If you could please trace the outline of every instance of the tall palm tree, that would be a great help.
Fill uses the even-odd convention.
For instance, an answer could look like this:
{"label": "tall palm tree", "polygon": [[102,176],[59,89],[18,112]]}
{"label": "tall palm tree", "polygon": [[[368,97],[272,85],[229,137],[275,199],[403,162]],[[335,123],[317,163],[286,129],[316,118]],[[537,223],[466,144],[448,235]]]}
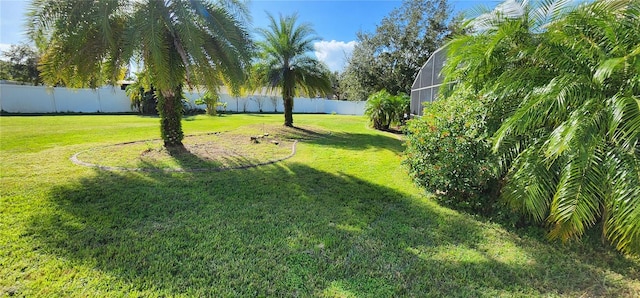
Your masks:
{"label": "tall palm tree", "polygon": [[268,28],[258,30],[265,40],[258,44],[261,50],[262,60],[258,65],[257,70],[260,77],[271,89],[279,89],[282,93],[284,106],[285,126],[293,127],[293,100],[295,95],[301,93],[311,97],[315,96],[319,93],[327,94],[332,91],[329,72],[323,63],[307,55],[313,48],[314,36],[314,32],[310,25],[306,23],[296,25],[297,16],[295,15],[285,17],[281,16],[277,21],[270,13],[268,17],[270,21]]}
{"label": "tall palm tree", "polygon": [[236,0],[213,2],[194,0],[137,0],[103,0],[97,1],[75,0],[33,0],[30,7],[28,29],[29,34],[44,51],[41,66],[43,78],[50,83],[64,82],[67,86],[76,87],[88,85],[94,87],[100,83],[100,73],[113,78],[135,58],[142,62],[144,71],[156,92],[159,113],[161,117],[161,135],[167,148],[181,148],[183,136],[181,125],[182,111],[181,97],[184,84],[204,86],[209,90],[217,90],[222,83],[230,84],[235,90],[244,80],[244,70],[250,59],[250,39],[246,29],[247,11],[244,5]]}
{"label": "tall palm tree", "polygon": [[507,1],[521,6],[510,13],[498,13],[481,19],[486,26],[477,35],[464,37],[452,42],[447,69],[448,80],[460,80],[461,87],[472,83],[498,124],[494,130],[494,150],[502,156],[505,173],[505,184],[501,196],[513,206],[531,215],[535,220],[547,222],[551,228],[550,237],[568,239],[581,236],[587,228],[601,222],[603,236],[622,251],[640,253],[640,29],[640,2],[636,0],[601,0],[569,10],[563,1],[544,1],[536,8],[524,2]]}

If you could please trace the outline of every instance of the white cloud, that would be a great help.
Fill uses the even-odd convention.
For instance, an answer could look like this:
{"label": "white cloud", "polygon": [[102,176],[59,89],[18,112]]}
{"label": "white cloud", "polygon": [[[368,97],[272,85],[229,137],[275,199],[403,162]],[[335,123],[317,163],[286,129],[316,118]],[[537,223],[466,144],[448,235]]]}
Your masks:
{"label": "white cloud", "polygon": [[319,60],[324,62],[328,66],[331,71],[341,71],[345,68],[347,61],[348,57],[350,57],[356,44],[356,41],[345,42],[332,40],[333,41],[319,41],[314,44],[315,54]]}

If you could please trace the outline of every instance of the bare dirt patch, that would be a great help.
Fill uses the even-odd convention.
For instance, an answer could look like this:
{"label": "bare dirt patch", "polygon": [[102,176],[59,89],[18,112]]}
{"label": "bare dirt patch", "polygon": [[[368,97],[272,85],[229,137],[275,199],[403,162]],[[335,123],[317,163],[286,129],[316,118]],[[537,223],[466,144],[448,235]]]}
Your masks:
{"label": "bare dirt patch", "polygon": [[298,141],[303,141],[330,135],[329,131],[314,127],[291,128],[278,125],[256,125],[242,127],[234,131],[185,136],[183,141],[185,149],[178,152],[170,152],[164,148],[161,140],[137,141],[111,145],[91,149],[77,153],[72,157],[72,161],[76,164],[108,170],[161,171],[215,171],[231,169],[247,168],[276,162],[289,158],[295,154],[295,146]]}

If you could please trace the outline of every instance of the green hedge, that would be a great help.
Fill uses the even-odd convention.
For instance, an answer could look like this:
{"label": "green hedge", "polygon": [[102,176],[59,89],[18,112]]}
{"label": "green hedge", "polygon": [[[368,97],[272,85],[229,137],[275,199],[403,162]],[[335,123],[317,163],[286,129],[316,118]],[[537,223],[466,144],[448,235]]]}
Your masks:
{"label": "green hedge", "polygon": [[459,99],[450,96],[450,99],[428,103],[424,110],[423,117],[409,120],[405,129],[406,137],[406,147],[404,163],[408,166],[410,174],[414,181],[430,192],[444,194],[440,198],[450,205],[478,212],[485,213],[493,207],[495,199],[484,195],[496,189],[497,182],[497,169],[494,157],[491,152],[491,145],[485,133],[485,126],[482,104],[475,100]]}

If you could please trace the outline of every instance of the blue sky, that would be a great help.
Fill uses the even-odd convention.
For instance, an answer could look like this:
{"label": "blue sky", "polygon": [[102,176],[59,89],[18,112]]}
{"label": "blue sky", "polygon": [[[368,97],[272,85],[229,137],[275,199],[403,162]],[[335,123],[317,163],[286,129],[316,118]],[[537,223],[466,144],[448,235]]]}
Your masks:
{"label": "blue sky", "polygon": [[[340,70],[344,67],[345,59],[354,49],[357,31],[373,32],[384,16],[402,4],[400,0],[297,0],[254,0],[248,3],[254,27],[265,27],[267,23],[266,11],[277,17],[280,14],[287,15],[298,13],[299,21],[311,23],[317,34],[321,39],[315,45],[315,55],[329,65],[332,70]],[[28,6],[28,0],[0,0],[0,50],[6,49],[9,45],[28,41],[24,34],[24,15]],[[489,0],[478,1],[460,0],[449,0],[455,12],[465,11],[481,4],[492,8],[501,2]]]}

